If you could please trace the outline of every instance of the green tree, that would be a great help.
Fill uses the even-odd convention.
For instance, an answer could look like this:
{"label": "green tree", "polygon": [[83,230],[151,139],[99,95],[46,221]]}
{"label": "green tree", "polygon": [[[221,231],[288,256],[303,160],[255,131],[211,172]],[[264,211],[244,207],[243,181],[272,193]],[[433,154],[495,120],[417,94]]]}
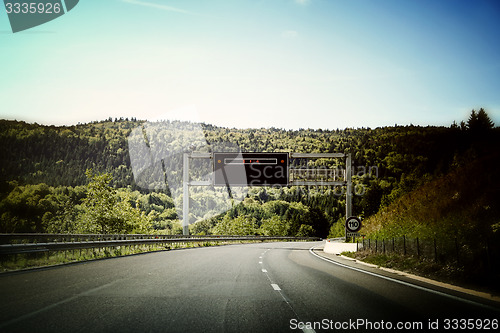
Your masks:
{"label": "green tree", "polygon": [[341,237],[345,236],[345,223],[344,225],[345,218],[340,218],[337,222],[333,223],[330,229],[329,233],[328,238],[334,238]]}
{"label": "green tree", "polygon": [[477,113],[474,109],[472,110],[467,123],[467,127],[470,131],[475,133],[478,132],[491,129],[495,126],[493,122],[483,108],[481,108]]}
{"label": "green tree", "polygon": [[287,236],[290,226],[287,222],[276,215],[274,215],[271,217],[263,220],[260,229],[261,233],[266,236]]}
{"label": "green tree", "polygon": [[212,233],[218,235],[254,235],[258,234],[257,230],[256,219],[252,217],[248,216],[239,216],[233,219],[230,218],[229,215],[225,215],[222,221],[218,224],[212,229]]}
{"label": "green tree", "polygon": [[90,181],[87,187],[87,196],[83,201],[82,206],[82,213],[80,216],[78,228],[80,232],[101,233],[105,234],[112,233],[145,233],[151,230],[151,221],[153,217],[151,214],[146,215],[137,208],[132,207],[130,203],[130,193],[124,192],[118,194],[116,190],[109,186],[112,179],[111,175],[105,173],[99,174],[95,174],[90,169],[85,172]]}
{"label": "green tree", "polygon": [[16,186],[0,203],[0,232],[45,232],[45,225],[50,218],[55,214],[58,209],[58,204],[52,195],[54,189],[43,183],[36,185]]}
{"label": "green tree", "polygon": [[299,230],[296,235],[298,237],[308,237],[313,236],[316,232],[311,225],[301,224]]}

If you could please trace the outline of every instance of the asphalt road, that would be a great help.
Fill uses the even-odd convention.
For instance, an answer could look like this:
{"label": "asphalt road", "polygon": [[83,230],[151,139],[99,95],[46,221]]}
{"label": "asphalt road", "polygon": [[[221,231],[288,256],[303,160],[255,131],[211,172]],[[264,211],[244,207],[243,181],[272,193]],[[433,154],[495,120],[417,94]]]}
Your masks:
{"label": "asphalt road", "polygon": [[[177,250],[96,261],[28,272],[0,276],[0,332],[285,332],[340,331],[342,327],[349,332],[397,330],[399,324],[411,331],[429,331],[430,324],[442,331],[456,327],[488,326],[488,320],[500,319],[499,306],[482,300],[406,279],[375,269],[365,268],[368,273],[358,271],[359,266],[338,258],[340,266],[312,255],[311,247],[323,244],[319,243],[266,243]],[[341,265],[357,266],[355,270]]]}

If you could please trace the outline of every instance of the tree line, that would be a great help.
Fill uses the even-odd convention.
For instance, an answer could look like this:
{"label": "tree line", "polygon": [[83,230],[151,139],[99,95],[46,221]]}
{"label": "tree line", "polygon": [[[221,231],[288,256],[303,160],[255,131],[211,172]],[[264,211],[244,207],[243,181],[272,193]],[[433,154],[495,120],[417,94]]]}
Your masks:
{"label": "tree line", "polygon": [[[108,221],[106,225],[121,225],[121,220],[145,220],[146,230],[133,222],[122,228],[114,227],[108,230],[128,232],[152,231],[175,233],[181,231],[178,217],[180,213],[175,207],[182,207],[180,194],[170,192],[168,187],[158,189],[146,188],[137,184],[131,163],[128,140],[134,130],[146,123],[136,119],[108,119],[103,121],[71,126],[46,126],[16,121],[0,120],[0,215],[2,232],[40,232],[107,231],[94,222],[100,219]],[[352,153],[354,166],[376,167],[377,175],[355,175],[354,183],[363,185],[365,190],[362,196],[354,196],[353,214],[366,218],[374,215],[414,190],[496,150],[500,133],[484,110],[473,111],[466,121],[446,127],[400,126],[335,130],[311,129],[289,130],[276,128],[240,129],[219,127],[200,123],[206,143],[215,151],[223,144],[229,144],[244,151],[325,153],[330,152]],[[207,207],[223,204],[218,197],[207,198],[195,190],[191,199],[204,204],[193,203],[191,221],[201,221],[192,226],[194,233],[238,233],[245,232],[262,234],[311,235],[325,236],[337,232],[345,213],[345,198],[329,191],[291,187],[276,191],[269,189],[252,189],[242,203],[221,215],[208,218],[204,215]],[[189,130],[194,124],[166,121],[153,130],[158,140],[165,140],[169,135],[169,126]],[[101,184],[101,190],[107,189],[107,200],[91,202],[93,187],[98,180]],[[100,206],[121,207],[126,217],[101,215],[107,210],[98,211]],[[181,143],[170,137],[172,151],[183,149]],[[310,163],[310,168],[333,162],[319,160]],[[170,178],[180,180],[183,171],[179,170]],[[178,156],[161,163],[179,163]],[[84,225],[94,226],[85,230]]]}

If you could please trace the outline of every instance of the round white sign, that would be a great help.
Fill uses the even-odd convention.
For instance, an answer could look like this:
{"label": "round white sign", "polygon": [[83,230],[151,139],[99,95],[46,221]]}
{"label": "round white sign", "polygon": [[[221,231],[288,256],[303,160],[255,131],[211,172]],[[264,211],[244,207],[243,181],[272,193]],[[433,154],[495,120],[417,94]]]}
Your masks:
{"label": "round white sign", "polygon": [[347,231],[352,232],[358,232],[361,228],[361,222],[359,218],[357,217],[349,217],[346,221],[346,227]]}

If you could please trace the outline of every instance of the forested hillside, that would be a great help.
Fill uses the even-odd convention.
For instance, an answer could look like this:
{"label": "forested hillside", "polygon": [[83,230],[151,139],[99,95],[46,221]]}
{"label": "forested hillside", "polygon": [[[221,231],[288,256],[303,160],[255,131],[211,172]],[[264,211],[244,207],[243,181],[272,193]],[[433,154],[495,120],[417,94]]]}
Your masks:
{"label": "forested hillside", "polygon": [[[110,119],[100,122],[59,127],[0,120],[0,232],[73,232],[79,230],[77,221],[81,220],[92,177],[86,171],[91,169],[95,175],[106,173],[119,201],[127,201],[130,206],[149,216],[151,227],[157,232],[179,233],[180,195],[166,187],[147,186],[135,179],[130,157],[129,142],[135,132],[140,134],[145,122],[134,119]],[[353,213],[364,218],[371,216],[409,192],[430,181],[438,179],[497,149],[500,137],[499,128],[495,128],[482,109],[460,125],[453,124],[449,127],[396,126],[372,129],[366,128],[335,130],[310,129],[286,130],[277,128],[259,129],[235,129],[199,124],[210,151],[217,151],[223,146],[238,147],[244,151],[273,152],[351,152],[353,157],[355,184],[360,184],[364,190],[353,198]],[[345,198],[334,189],[312,189],[293,187],[281,189],[252,188],[243,202],[228,209],[227,213],[215,216],[206,213],[207,208],[225,204],[216,196],[211,198],[193,189],[191,222],[202,221],[191,226],[195,233],[247,233],[327,236],[331,232],[341,229],[336,221],[341,221],[345,213]],[[160,143],[171,134],[170,128],[189,130],[194,124],[178,122],[159,122],[150,125]],[[171,151],[183,150],[175,137],[169,139]],[[177,170],[167,181],[172,183],[181,176],[182,170]],[[363,169],[375,172],[356,172]]]}

